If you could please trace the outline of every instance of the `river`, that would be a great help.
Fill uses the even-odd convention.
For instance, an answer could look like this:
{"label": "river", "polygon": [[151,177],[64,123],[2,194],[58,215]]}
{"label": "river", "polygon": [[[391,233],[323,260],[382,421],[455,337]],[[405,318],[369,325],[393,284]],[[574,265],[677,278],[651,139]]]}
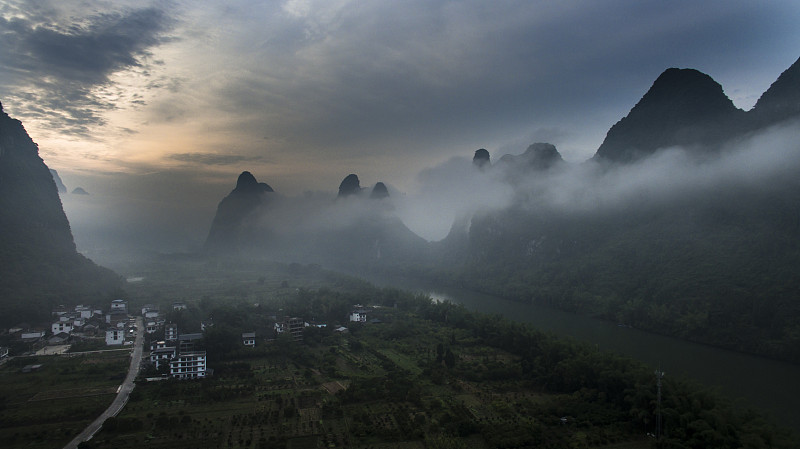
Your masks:
{"label": "river", "polygon": [[660,366],[667,376],[681,376],[693,379],[713,388],[717,388],[724,394],[762,411],[775,422],[800,433],[800,386],[800,366],[686,341],[618,325],[590,317],[568,313],[547,307],[522,304],[493,296],[456,288],[447,288],[415,280],[369,276],[368,280],[380,286],[387,286],[426,293],[436,300],[462,304],[470,310],[488,314],[498,314],[510,319],[530,324],[539,329],[588,343],[601,349],[629,356],[651,365],[655,369]]}

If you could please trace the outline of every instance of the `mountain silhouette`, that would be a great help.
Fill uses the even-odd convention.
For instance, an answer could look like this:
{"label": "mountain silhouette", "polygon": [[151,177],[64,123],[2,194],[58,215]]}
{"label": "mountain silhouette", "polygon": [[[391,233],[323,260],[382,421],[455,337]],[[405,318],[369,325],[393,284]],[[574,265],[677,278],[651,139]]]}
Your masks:
{"label": "mountain silhouette", "polygon": [[693,69],[669,68],[659,76],[648,91],[626,116],[610,128],[595,157],[598,161],[629,162],[654,153],[658,149],[680,145],[685,147],[702,146],[706,148],[720,143],[736,132],[745,120],[745,112],[735,107],[731,100],[724,94],[722,86],[707,75]]}
{"label": "mountain silhouette", "polygon": [[269,199],[269,195],[274,194],[274,190],[267,183],[259,183],[250,172],[244,171],[239,176],[235,187],[218,205],[205,245],[205,249],[210,252],[227,252],[236,251],[242,245],[247,244],[247,236],[243,234],[246,228],[246,221]]}
{"label": "mountain silhouette", "polygon": [[21,122],[7,116],[0,103],[0,302],[0,323],[24,320],[35,321],[49,316],[50,308],[56,304],[93,303],[115,292],[121,285],[120,278],[109,270],[98,266],[77,252],[68,220],[63,210],[53,175],[39,155],[37,146],[26,132]]}
{"label": "mountain silhouette", "polygon": [[339,186],[338,191],[338,197],[342,198],[354,195],[360,194],[362,190],[358,176],[355,174],[348,174],[342,181]]}
{"label": "mountain silhouette", "polygon": [[57,187],[58,192],[61,193],[66,193],[67,189],[63,182],[58,173],[55,169],[50,169],[52,176]]}
{"label": "mountain silhouette", "polygon": [[[516,300],[552,306],[574,312],[596,315],[619,323],[723,347],[800,362],[800,339],[792,332],[800,318],[800,279],[794,273],[800,272],[800,181],[797,158],[780,149],[800,126],[800,62],[796,62],[777,79],[749,113],[736,108],[712,78],[693,69],[667,69],[629,113],[611,128],[593,159],[584,164],[564,164],[565,176],[533,169],[561,163],[552,144],[533,144],[523,155],[502,157],[492,169],[503,167],[504,181],[512,185],[519,200],[499,210],[484,210],[456,220],[446,238],[433,246],[435,261],[420,270],[420,275],[437,279],[453,279],[459,285]],[[733,163],[743,175],[683,186],[684,170],[693,170],[701,178]],[[585,177],[598,177],[565,203],[559,192],[552,193],[556,202],[536,201],[555,186],[581,184]],[[653,164],[629,165],[675,145],[686,150],[677,159],[653,160]],[[756,160],[763,155],[769,168],[741,160],[743,152]],[[769,161],[773,148],[760,147],[775,144],[783,160]],[[605,190],[598,203],[582,200],[594,197],[592,190]],[[657,174],[650,185],[643,176],[640,189],[634,177]],[[619,191],[631,195],[622,199],[615,195]],[[675,181],[659,181],[661,174]]]}
{"label": "mountain silhouette", "polygon": [[781,74],[778,78],[770,87],[759,99],[754,107],[749,114],[753,115],[753,119],[756,126],[768,126],[782,121],[800,115],[800,58],[794,64]]}
{"label": "mountain silhouette", "polygon": [[370,194],[370,199],[379,199],[388,198],[389,194],[388,190],[386,186],[383,182],[377,182],[373,188]]}
{"label": "mountain silhouette", "polygon": [[509,167],[514,167],[523,170],[545,170],[564,162],[562,157],[554,145],[547,143],[538,142],[530,145],[522,155],[514,155],[506,154],[500,158],[500,163]]}
{"label": "mountain silhouette", "polygon": [[473,164],[479,168],[483,168],[487,166],[491,166],[490,154],[489,154],[488,150],[482,148],[475,151],[473,158]]}

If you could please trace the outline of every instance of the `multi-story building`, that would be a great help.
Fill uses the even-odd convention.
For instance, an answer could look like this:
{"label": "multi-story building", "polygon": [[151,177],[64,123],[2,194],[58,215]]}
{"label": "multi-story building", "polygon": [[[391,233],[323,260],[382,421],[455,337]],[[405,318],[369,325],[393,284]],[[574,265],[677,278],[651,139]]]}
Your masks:
{"label": "multi-story building", "polygon": [[185,352],[181,353],[175,357],[169,362],[170,370],[170,376],[179,379],[187,379],[202,378],[206,377],[207,368],[206,361],[206,351],[194,351],[192,352]]}
{"label": "multi-story building", "polygon": [[172,323],[165,325],[165,341],[170,342],[177,342],[179,336],[177,324]]}
{"label": "multi-story building", "polygon": [[155,321],[147,321],[145,325],[145,331],[149,334],[153,334],[158,331],[159,327],[157,322]]}
{"label": "multi-story building", "polygon": [[350,322],[360,322],[365,323],[367,320],[367,315],[366,310],[360,309],[352,312],[351,313],[349,319]]}
{"label": "multi-story building", "polygon": [[61,333],[65,333],[70,334],[73,329],[73,323],[69,321],[59,321],[54,323],[53,323],[51,327],[51,331],[53,335]]}
{"label": "multi-story building", "polygon": [[166,366],[175,358],[178,350],[174,347],[161,346],[156,348],[151,351],[150,356],[150,362],[158,369],[162,366]]}
{"label": "multi-story building", "polygon": [[123,329],[113,328],[115,329],[108,329],[106,332],[106,338],[105,340],[107,345],[122,345],[125,340],[125,333]]}
{"label": "multi-story building", "polygon": [[277,322],[275,325],[275,329],[277,333],[287,333],[292,336],[294,341],[302,341],[303,337],[303,332],[305,325],[304,321],[300,318],[294,317],[286,317],[283,322]]}

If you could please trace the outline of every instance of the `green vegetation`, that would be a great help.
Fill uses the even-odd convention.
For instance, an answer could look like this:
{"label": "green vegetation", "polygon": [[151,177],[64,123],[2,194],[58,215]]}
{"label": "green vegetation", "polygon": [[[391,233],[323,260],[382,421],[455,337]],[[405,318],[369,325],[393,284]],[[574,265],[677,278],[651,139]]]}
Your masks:
{"label": "green vegetation", "polygon": [[[126,408],[85,447],[221,448],[300,447],[496,448],[519,447],[655,447],[655,440],[646,434],[655,432],[656,387],[651,368],[571,342],[566,342],[500,318],[477,315],[449,303],[433,304],[427,298],[389,289],[377,289],[365,283],[312,268],[314,276],[304,272],[306,285],[317,284],[318,288],[281,288],[282,283],[300,284],[285,271],[260,281],[254,270],[237,300],[204,297],[182,312],[213,315],[215,332],[207,333],[206,349],[216,349],[213,377],[199,381],[139,382]],[[755,412],[738,410],[719,396],[678,378],[665,378],[663,390],[664,447],[792,447],[791,435],[766,423]],[[277,313],[304,317],[308,321],[328,321],[329,328],[307,328],[302,344],[281,337],[269,343],[260,338],[255,348],[244,348],[238,341],[238,332],[248,331]],[[370,318],[380,318],[381,324],[351,324],[349,333],[334,333],[332,324],[345,321],[346,312],[356,303],[372,306]]]}
{"label": "green vegetation", "polygon": [[468,235],[462,241],[452,238],[440,243],[440,260],[431,267],[407,267],[408,274],[492,294],[520,302],[541,304],[577,313],[590,315],[641,329],[800,364],[800,278],[794,274],[800,271],[800,204],[797,200],[800,184],[794,179],[781,179],[758,190],[744,187],[665,200],[655,200],[609,210],[534,214],[522,208],[473,217]]}
{"label": "green vegetation", "polygon": [[[493,316],[475,314],[449,303],[432,303],[429,298],[392,289],[380,289],[362,281],[324,271],[314,266],[259,264],[219,267],[201,260],[165,261],[141,272],[145,280],[129,284],[130,304],[183,301],[189,308],[168,315],[189,332],[211,316],[214,322],[204,340],[214,374],[198,381],[146,381],[143,374],[123,411],[81,448],[307,448],[330,447],[377,448],[646,448],[656,447],[656,380],[651,368]],[[4,447],[57,447],[67,442],[107,406],[124,375],[128,355],[115,352],[102,354],[14,359],[0,368],[0,437]],[[767,422],[755,412],[739,408],[717,394],[672,375],[664,379],[662,409],[664,436],[661,447],[682,448],[732,447],[753,448],[793,448],[794,435]],[[301,343],[282,335],[268,342],[273,316],[296,316],[329,326],[306,328]],[[368,306],[368,319],[378,318],[379,323],[346,323],[353,304]],[[240,333],[255,330],[258,336],[256,348],[242,347]],[[40,371],[21,373],[26,364],[42,364]],[[349,333],[334,332],[337,324],[348,324]]]}
{"label": "green vegetation", "polygon": [[[85,355],[23,357],[15,358],[0,366],[0,439],[4,448],[14,448],[19,447],[48,449],[62,446],[71,440],[110,405],[125,375],[130,361],[128,351]],[[24,373],[23,368],[28,365],[42,365],[39,369]]]}

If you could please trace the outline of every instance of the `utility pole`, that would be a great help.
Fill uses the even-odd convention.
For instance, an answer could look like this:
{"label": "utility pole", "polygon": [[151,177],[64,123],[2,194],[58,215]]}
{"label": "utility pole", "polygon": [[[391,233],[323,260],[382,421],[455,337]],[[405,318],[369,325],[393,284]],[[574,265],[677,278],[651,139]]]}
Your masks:
{"label": "utility pole", "polygon": [[665,373],[661,370],[660,366],[655,372],[657,383],[657,400],[656,423],[656,443],[659,448],[661,444],[662,430],[661,394],[662,380]]}

